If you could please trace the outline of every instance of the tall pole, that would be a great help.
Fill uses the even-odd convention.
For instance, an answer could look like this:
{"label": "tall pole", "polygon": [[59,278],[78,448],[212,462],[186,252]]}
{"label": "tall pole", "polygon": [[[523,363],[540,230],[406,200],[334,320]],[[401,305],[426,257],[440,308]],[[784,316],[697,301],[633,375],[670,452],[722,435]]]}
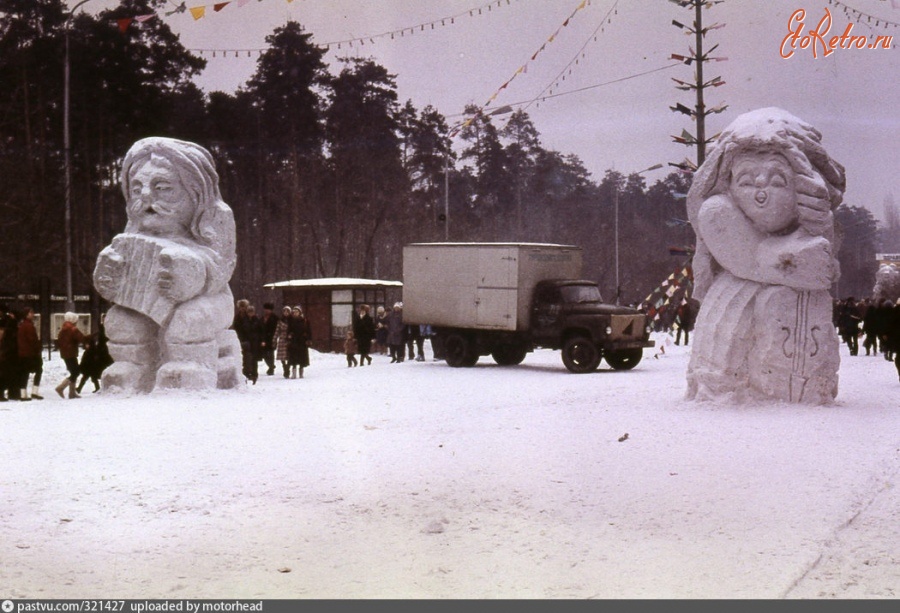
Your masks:
{"label": "tall pole", "polygon": [[704,60],[703,49],[704,30],[702,28],[702,4],[698,1],[695,5],[695,22],[696,66],[697,85],[696,92],[696,113],[697,167],[701,166],[705,160],[706,143],[705,122],[705,115],[703,69]]}
{"label": "tall pole", "polygon": [[619,190],[618,183],[615,184],[614,211],[615,239],[615,301],[616,305],[620,305],[620,284],[619,253]]}
{"label": "tall pole", "polygon": [[449,145],[447,151],[445,152],[444,167],[444,225],[445,229],[444,236],[445,242],[449,242],[449,174],[448,176],[449,168]]}
{"label": "tall pole", "polygon": [[78,8],[91,0],[81,0],[71,10],[66,20],[64,34],[64,81],[63,104],[63,127],[65,179],[64,195],[65,203],[64,229],[65,233],[66,257],[66,311],[75,311],[72,275],[73,264],[71,218],[71,198],[72,184],[70,128],[70,46],[69,42],[70,36],[71,19]]}
{"label": "tall pole", "polygon": [[72,278],[72,259],[71,212],[71,152],[69,114],[70,86],[69,24],[67,19],[65,32],[64,79],[64,90],[63,113],[65,182],[64,192],[65,204],[64,229],[65,233],[66,265],[66,311],[75,311]]}
{"label": "tall pole", "polygon": [[676,79],[677,89],[684,91],[695,91],[695,105],[692,109],[679,103],[669,107],[673,111],[687,115],[696,122],[696,136],[684,130],[681,135],[673,136],[673,141],[689,146],[696,146],[698,160],[694,163],[687,159],[683,163],[669,164],[688,172],[693,172],[704,163],[707,146],[717,137],[707,138],[706,133],[705,119],[707,115],[724,111],[728,105],[720,105],[707,109],[705,103],[705,92],[707,88],[723,86],[725,82],[718,76],[705,82],[704,70],[707,60],[724,61],[727,57],[710,57],[706,55],[717,49],[718,43],[705,52],[704,45],[705,36],[709,30],[721,28],[725,24],[715,24],[704,28],[702,20],[702,10],[725,1],[723,0],[669,0],[683,8],[694,8],[694,21],[689,26],[673,19],[672,24],[694,36],[694,48],[690,47],[690,55],[672,54],[671,58],[681,61],[688,65],[696,64],[693,83]]}

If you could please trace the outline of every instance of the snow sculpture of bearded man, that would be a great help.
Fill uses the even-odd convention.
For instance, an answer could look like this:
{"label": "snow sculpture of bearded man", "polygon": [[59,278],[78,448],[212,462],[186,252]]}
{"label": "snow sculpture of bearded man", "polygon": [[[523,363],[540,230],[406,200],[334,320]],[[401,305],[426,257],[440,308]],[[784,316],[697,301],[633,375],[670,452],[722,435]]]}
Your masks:
{"label": "snow sculpture of bearded man", "polygon": [[124,158],[120,182],[126,202],[127,225],[99,255],[93,275],[94,284],[101,296],[114,304],[107,313],[105,324],[109,350],[114,362],[101,377],[104,389],[114,393],[146,393],[156,389],[209,389],[234,387],[240,383],[240,347],[234,331],[229,329],[233,316],[233,299],[228,283],[235,267],[235,227],[232,211],[221,197],[213,158],[207,150],[194,143],[152,136],[135,142]]}
{"label": "snow sculpture of bearded man", "polygon": [[830,158],[821,145],[821,134],[810,125],[779,108],[764,108],[741,115],[724,132],[695,176],[687,198],[688,215],[698,238],[693,264],[695,280],[694,296],[702,301],[695,327],[695,338],[687,373],[687,399],[710,400],[718,398],[773,400],[819,405],[833,401],[838,390],[839,342],[832,321],[832,300],[828,289],[839,277],[834,231],[833,210],[840,204],[845,186],[844,168]]}

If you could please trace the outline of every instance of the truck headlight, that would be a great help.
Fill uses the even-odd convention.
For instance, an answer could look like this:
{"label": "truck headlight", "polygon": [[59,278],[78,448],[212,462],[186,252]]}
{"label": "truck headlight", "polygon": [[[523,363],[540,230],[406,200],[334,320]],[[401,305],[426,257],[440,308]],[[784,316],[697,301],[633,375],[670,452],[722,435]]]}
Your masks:
{"label": "truck headlight", "polygon": [[611,326],[607,326],[605,330],[605,332],[607,335],[611,335],[613,331]]}
{"label": "truck headlight", "polygon": [[648,324],[645,328],[645,332],[648,334],[650,334],[652,331],[652,327],[649,325]]}

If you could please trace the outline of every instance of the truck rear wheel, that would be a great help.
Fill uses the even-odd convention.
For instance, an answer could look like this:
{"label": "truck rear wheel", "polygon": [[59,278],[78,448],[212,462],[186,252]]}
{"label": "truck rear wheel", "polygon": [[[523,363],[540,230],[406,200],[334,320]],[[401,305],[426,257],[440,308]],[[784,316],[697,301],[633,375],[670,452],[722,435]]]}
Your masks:
{"label": "truck rear wheel", "polygon": [[463,335],[456,333],[450,333],[444,341],[444,354],[446,362],[452,367],[467,367],[472,366],[478,361],[478,356],[475,352],[471,342]]}
{"label": "truck rear wheel", "polygon": [[642,359],[643,351],[640,347],[635,349],[626,349],[608,352],[605,356],[607,362],[614,370],[629,370],[634,368]]}
{"label": "truck rear wheel", "polygon": [[562,355],[563,363],[570,372],[578,374],[588,373],[596,370],[600,363],[601,359],[601,353],[591,339],[583,336],[574,336],[566,341],[562,349]]}
{"label": "truck rear wheel", "polygon": [[511,366],[520,364],[524,359],[527,353],[525,345],[521,343],[512,342],[502,344],[497,346],[492,353],[492,357],[498,365],[505,366]]}

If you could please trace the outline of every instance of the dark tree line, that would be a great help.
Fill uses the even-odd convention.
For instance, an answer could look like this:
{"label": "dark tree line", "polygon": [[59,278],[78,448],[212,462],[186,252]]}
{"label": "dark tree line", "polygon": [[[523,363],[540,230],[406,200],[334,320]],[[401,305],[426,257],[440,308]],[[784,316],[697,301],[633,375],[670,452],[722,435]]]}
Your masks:
{"label": "dark tree line", "polygon": [[347,58],[329,67],[310,33],[293,21],[274,31],[251,79],[235,93],[203,93],[191,81],[206,64],[184,48],[163,20],[150,20],[121,32],[115,19],[166,9],[166,0],[123,0],[119,8],[93,16],[81,12],[71,18],[61,0],[0,0],[0,239],[0,294],[34,293],[41,278],[58,294],[65,288],[63,89],[65,33],[69,33],[73,272],[75,293],[89,292],[96,254],[125,226],[124,202],[117,183],[122,156],[136,139],[157,134],[195,141],[211,149],[217,161],[223,195],[234,211],[238,234],[238,266],[231,282],[235,295],[260,299],[263,284],[287,279],[337,276],[402,279],[401,253],[404,243],[442,240],[551,242],[581,245],[585,251],[585,276],[599,281],[606,296],[614,296],[615,204],[618,196],[621,300],[637,303],[685,259],[668,250],[694,244],[683,205],[690,178],[676,172],[648,187],[643,176],[610,170],[596,182],[576,156],[545,149],[536,127],[522,110],[501,118],[469,108],[475,119],[457,131],[436,109],[398,100],[394,75],[371,59]]}

